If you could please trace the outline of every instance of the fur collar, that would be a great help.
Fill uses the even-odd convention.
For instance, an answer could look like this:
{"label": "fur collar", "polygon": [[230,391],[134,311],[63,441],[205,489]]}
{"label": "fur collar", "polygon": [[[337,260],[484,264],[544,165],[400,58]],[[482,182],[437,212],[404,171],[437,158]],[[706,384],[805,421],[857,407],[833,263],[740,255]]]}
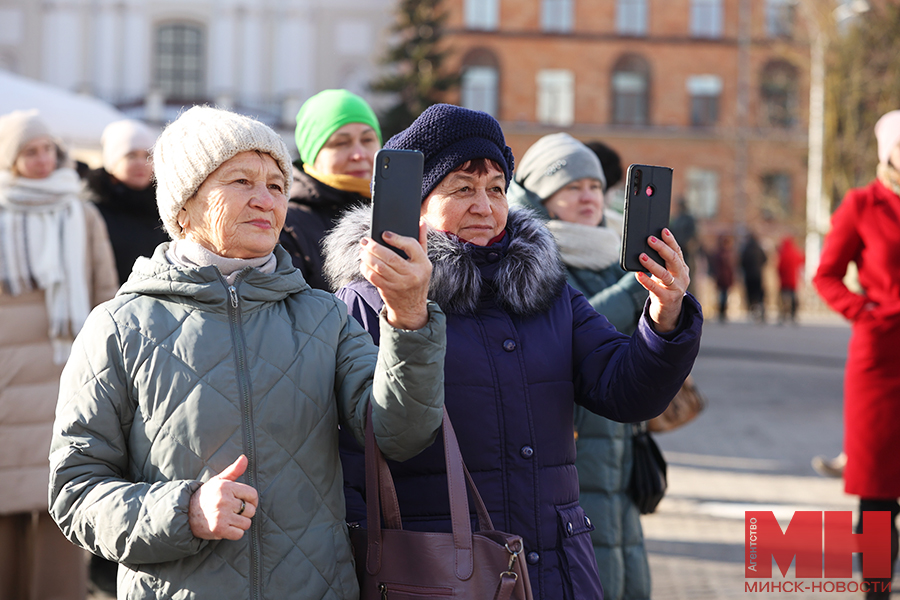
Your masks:
{"label": "fur collar", "polygon": [[[505,309],[517,315],[531,315],[547,310],[559,295],[566,280],[565,270],[552,235],[530,211],[515,208],[510,211],[506,229],[508,238],[489,248],[474,246],[435,230],[428,230],[428,254],[434,268],[428,297],[448,312],[474,313],[478,306],[485,278],[489,278],[497,301]],[[371,207],[365,206],[349,210],[324,240],[325,275],[334,290],[364,279],[359,270],[359,240],[370,233]],[[502,258],[494,264],[488,262],[488,254],[503,246]]]}

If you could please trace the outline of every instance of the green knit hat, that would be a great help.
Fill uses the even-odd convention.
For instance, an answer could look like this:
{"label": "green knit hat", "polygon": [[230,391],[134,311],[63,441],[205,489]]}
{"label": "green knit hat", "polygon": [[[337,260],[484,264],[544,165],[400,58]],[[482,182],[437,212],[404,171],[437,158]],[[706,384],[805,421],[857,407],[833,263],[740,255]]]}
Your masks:
{"label": "green knit hat", "polygon": [[382,140],[380,127],[375,113],[362,97],[343,89],[329,89],[312,96],[303,104],[296,117],[297,123],[295,138],[301,160],[305,163],[313,163],[322,147],[336,130],[349,123],[361,123],[369,125],[374,129],[380,145]]}

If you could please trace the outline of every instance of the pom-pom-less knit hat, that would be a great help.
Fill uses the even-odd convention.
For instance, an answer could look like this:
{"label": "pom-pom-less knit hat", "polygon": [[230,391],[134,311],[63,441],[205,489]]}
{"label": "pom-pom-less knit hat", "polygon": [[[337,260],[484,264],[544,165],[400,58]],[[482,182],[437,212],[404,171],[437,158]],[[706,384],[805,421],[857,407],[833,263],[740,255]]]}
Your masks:
{"label": "pom-pom-less knit hat", "polygon": [[[38,110],[17,110],[0,117],[0,170],[6,171],[11,170],[23,146],[29,142],[39,137],[47,136],[52,138],[48,125],[40,116]],[[60,154],[61,150],[59,143],[54,139]]]}
{"label": "pom-pom-less knit hat", "polygon": [[156,139],[156,135],[145,124],[136,120],[127,119],[113,122],[106,126],[101,137],[103,168],[110,174],[122,158],[137,150],[150,151]]}
{"label": "pom-pom-less knit hat", "polygon": [[385,149],[405,149],[422,151],[424,155],[422,194],[423,201],[446,176],[461,165],[473,159],[484,158],[495,161],[504,173],[508,189],[514,164],[513,151],[507,146],[499,123],[487,113],[447,104],[436,104],[427,109],[405,130],[391,138],[385,145]]}
{"label": "pom-pom-less knit hat", "polygon": [[[877,141],[879,162],[886,165],[888,164],[891,152],[900,142],[900,110],[895,110],[887,113],[878,120],[875,126],[875,132]],[[893,165],[896,169],[900,169],[900,165]]]}
{"label": "pom-pom-less knit hat", "polygon": [[553,194],[572,182],[586,178],[600,180],[605,189],[606,179],[599,159],[595,153],[584,144],[566,133],[562,132],[545,136],[536,141],[523,155],[515,174],[516,181],[526,189],[534,193],[544,201],[548,200]]}
{"label": "pom-pom-less knit hat", "polygon": [[208,176],[227,160],[244,151],[258,151],[267,153],[276,161],[285,177],[285,191],[292,181],[292,166],[287,146],[279,135],[265,124],[251,118],[228,111],[204,106],[195,106],[184,113],[166,127],[158,139],[153,149],[154,168],[157,181],[157,203],[160,216],[171,238],[175,240],[184,238],[176,216],[189,198],[193,196]]}
{"label": "pom-pom-less knit hat", "polygon": [[321,149],[333,133],[343,126],[350,123],[362,123],[371,126],[376,134],[380,145],[383,139],[377,118],[373,110],[363,98],[344,89],[329,89],[312,96],[303,104],[296,117],[295,141],[302,161],[309,164],[313,163]]}

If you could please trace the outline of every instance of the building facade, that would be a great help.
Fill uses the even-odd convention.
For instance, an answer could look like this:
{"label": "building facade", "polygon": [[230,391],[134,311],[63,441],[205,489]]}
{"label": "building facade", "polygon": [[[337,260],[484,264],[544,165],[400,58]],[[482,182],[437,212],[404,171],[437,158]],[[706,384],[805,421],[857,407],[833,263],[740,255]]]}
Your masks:
{"label": "building facade", "polygon": [[445,39],[453,49],[462,80],[458,101],[465,106],[488,111],[500,120],[516,156],[520,156],[538,137],[563,129],[583,141],[600,140],[619,151],[625,165],[632,163],[669,165],[675,169],[673,207],[681,197],[699,222],[708,248],[715,236],[756,229],[772,240],[784,234],[802,235],[805,229],[810,51],[806,26],[795,0],[444,0],[449,14]]}
{"label": "building facade", "polygon": [[289,130],[302,101],[322,89],[344,87],[371,99],[367,84],[375,78],[393,16],[394,0],[0,0],[0,68],[107,100],[131,116],[162,124],[172,119],[183,106],[204,103],[233,108]]}

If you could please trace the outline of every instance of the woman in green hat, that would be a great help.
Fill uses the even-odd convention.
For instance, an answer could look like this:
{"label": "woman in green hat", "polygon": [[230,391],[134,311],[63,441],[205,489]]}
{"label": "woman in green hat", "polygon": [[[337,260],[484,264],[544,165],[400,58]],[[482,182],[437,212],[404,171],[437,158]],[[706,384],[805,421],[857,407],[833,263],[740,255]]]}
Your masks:
{"label": "woman in green hat", "polygon": [[333,227],[347,207],[370,202],[370,186],[375,154],[381,147],[382,139],[377,117],[365,100],[347,90],[332,89],[323,91],[308,99],[298,112],[295,138],[300,157],[290,192],[291,196],[285,224],[278,242],[291,254],[294,266],[300,270],[309,285],[314,288],[332,291],[322,274],[321,240]]}

